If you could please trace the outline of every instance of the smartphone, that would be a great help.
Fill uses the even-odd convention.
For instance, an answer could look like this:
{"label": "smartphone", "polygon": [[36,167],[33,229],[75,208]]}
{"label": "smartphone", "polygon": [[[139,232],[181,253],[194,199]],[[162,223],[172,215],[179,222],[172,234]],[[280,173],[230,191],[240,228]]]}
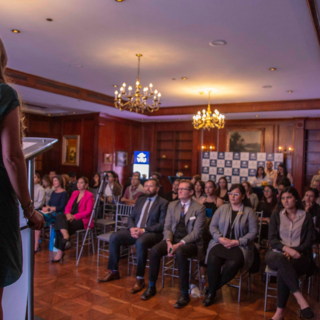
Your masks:
{"label": "smartphone", "polygon": [[170,248],[169,252],[170,254],[173,250],[174,249]]}

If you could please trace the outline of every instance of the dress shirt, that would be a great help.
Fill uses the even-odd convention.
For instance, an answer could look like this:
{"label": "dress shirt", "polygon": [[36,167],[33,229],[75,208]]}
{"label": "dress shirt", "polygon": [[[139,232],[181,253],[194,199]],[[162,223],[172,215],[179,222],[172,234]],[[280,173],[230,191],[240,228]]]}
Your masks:
{"label": "dress shirt", "polygon": [[181,201],[181,206],[185,205],[184,206],[184,214],[186,214],[189,208],[191,201],[190,199],[188,202],[184,203]]}
{"label": "dress shirt", "polygon": [[110,184],[108,183],[105,189],[105,195],[108,197],[112,197],[113,193],[112,189],[113,191],[113,187],[114,186],[110,187]]}
{"label": "dress shirt", "polygon": [[[154,196],[150,198],[149,197],[147,198],[143,207],[142,210],[137,226],[138,228],[143,228],[146,226],[142,226],[142,227],[140,225],[143,218],[144,214],[147,214],[147,218],[148,217],[148,213],[149,213],[151,208],[153,204],[153,203],[157,197],[157,195]],[[146,213],[145,212],[146,207],[149,201],[151,201],[148,212]]]}
{"label": "dress shirt", "polygon": [[266,177],[264,178],[268,181],[268,185],[273,185],[273,182],[276,171],[274,170],[273,170],[270,172],[269,173],[266,169],[265,171]]}

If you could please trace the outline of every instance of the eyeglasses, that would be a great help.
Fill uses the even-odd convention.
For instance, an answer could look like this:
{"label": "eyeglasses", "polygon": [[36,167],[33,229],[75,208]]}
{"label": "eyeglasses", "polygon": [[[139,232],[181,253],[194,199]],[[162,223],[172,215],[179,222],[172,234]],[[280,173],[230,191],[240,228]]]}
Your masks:
{"label": "eyeglasses", "polygon": [[178,188],[178,191],[190,191],[190,189],[186,188]]}
{"label": "eyeglasses", "polygon": [[269,189],[262,191],[265,193],[271,193],[273,191]]}
{"label": "eyeglasses", "polygon": [[234,196],[232,195],[236,196],[239,196],[239,193],[235,193],[229,192],[228,193],[229,196]]}

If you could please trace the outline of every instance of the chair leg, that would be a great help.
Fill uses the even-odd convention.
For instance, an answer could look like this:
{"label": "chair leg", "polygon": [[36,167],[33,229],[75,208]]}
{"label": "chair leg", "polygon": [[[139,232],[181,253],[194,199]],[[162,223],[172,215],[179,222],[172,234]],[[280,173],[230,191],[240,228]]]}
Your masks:
{"label": "chair leg", "polygon": [[202,280],[201,281],[200,265],[199,260],[197,260],[197,264],[198,272],[199,278],[198,276],[199,280],[199,285],[198,283],[200,289],[200,283]]}
{"label": "chair leg", "polygon": [[92,244],[93,256],[95,254],[95,250],[94,237],[94,233],[92,229],[91,232],[91,236]]}
{"label": "chair leg", "polygon": [[100,246],[100,239],[98,239],[97,255],[97,266],[99,266],[99,260]]}
{"label": "chair leg", "polygon": [[190,259],[189,262],[189,290],[187,291],[190,291],[191,281],[192,267],[192,259]]}
{"label": "chair leg", "polygon": [[269,275],[267,272],[266,274],[266,281],[265,294],[265,298],[264,309],[265,313],[267,311],[267,307],[268,293],[269,279]]}
{"label": "chair leg", "polygon": [[251,275],[249,271],[248,273],[248,280],[247,278],[248,284],[248,292],[251,292],[251,283],[250,279]]}
{"label": "chair leg", "polygon": [[128,258],[127,273],[128,277],[130,274],[130,262],[131,256],[132,250],[131,252],[132,247],[130,245],[128,248]]}
{"label": "chair leg", "polygon": [[77,233],[77,237],[76,248],[76,261],[78,259],[78,255],[79,243],[79,233]]}
{"label": "chair leg", "polygon": [[238,297],[238,303],[240,303],[241,296],[241,292],[242,278],[242,272],[240,272],[239,284]]}
{"label": "chair leg", "polygon": [[165,266],[165,256],[163,256],[162,259],[162,289],[164,286],[164,280]]}

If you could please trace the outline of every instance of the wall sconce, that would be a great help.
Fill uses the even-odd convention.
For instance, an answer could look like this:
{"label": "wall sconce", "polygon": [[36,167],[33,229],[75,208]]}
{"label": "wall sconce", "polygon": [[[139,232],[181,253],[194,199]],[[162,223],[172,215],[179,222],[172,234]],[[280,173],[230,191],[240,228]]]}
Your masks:
{"label": "wall sconce", "polygon": [[215,146],[211,146],[211,144],[209,147],[205,146],[200,147],[202,148],[202,151],[207,151],[205,152],[210,151],[211,151],[215,150]]}
{"label": "wall sconce", "polygon": [[284,148],[281,146],[278,147],[278,152],[281,153],[287,154],[291,154],[293,153],[293,149],[292,147],[288,147],[288,151],[285,146]]}

